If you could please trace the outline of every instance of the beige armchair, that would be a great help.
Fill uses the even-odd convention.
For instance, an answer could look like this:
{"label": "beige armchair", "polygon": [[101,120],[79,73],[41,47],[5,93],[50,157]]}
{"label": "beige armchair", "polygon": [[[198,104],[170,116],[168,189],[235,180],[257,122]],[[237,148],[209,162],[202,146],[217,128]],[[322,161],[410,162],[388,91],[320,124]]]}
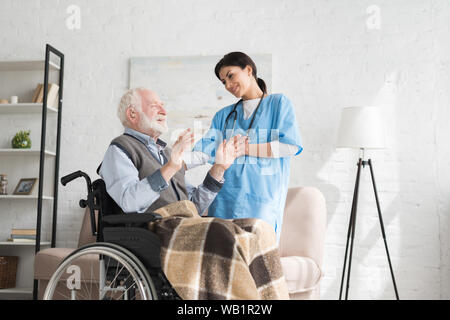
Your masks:
{"label": "beige armchair", "polygon": [[[319,299],[319,285],[322,274],[321,269],[324,245],[324,239],[326,224],[326,211],[324,198],[318,189],[307,187],[290,188],[287,197],[282,231],[280,241],[280,247],[281,261],[290,294],[291,299]],[[38,300],[42,298],[49,280],[62,260],[76,249],[70,248],[50,248],[39,251],[36,255],[34,263],[34,278],[39,281],[38,290]],[[96,241],[91,232],[91,228],[89,210],[87,209],[84,216],[79,237],[78,247]],[[59,284],[57,291],[71,296],[63,284]]]}
{"label": "beige armchair", "polygon": [[[34,279],[38,280],[38,299],[41,300],[43,296],[48,283],[51,277],[61,262],[76,249],[72,248],[48,248],[38,252],[35,257],[34,262]],[[86,208],[80,231],[78,242],[78,247],[84,246],[84,245],[95,242],[96,238],[92,235],[90,217],[90,212],[89,208]],[[58,284],[56,292],[62,293],[60,299],[64,299],[64,296],[68,297],[71,294],[64,284]],[[90,273],[82,272],[82,275],[88,274]],[[80,279],[83,281],[88,281],[88,279]]]}
{"label": "beige armchair", "polygon": [[288,190],[285,208],[284,217],[279,247],[281,258],[281,262],[287,283],[291,299],[320,299],[320,281],[323,275],[322,269],[322,263],[324,251],[324,245],[326,226],[326,207],[325,200],[322,194],[318,189],[311,187],[296,187]]}

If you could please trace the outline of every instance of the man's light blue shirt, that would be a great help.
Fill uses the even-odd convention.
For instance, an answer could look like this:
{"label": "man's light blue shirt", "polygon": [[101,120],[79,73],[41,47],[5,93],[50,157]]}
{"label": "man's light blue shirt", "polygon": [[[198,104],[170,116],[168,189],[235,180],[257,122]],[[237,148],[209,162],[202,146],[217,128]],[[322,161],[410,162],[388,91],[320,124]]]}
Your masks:
{"label": "man's light blue shirt", "polygon": [[[163,178],[159,169],[144,179],[140,180],[138,171],[131,160],[122,149],[114,145],[110,145],[107,150],[100,168],[99,174],[105,182],[106,188],[109,194],[116,202],[121,207],[124,212],[136,212],[141,213],[146,211],[154,201],[160,197],[160,192],[168,188],[168,184]],[[196,188],[185,181],[187,191],[189,198],[196,206],[199,214],[203,214],[210,204],[214,199],[221,187],[222,183],[215,180],[208,174],[203,183]],[[143,143],[154,157],[159,160],[163,166],[167,160],[162,154],[162,150],[166,147],[166,143],[158,139],[157,141],[145,134],[126,127],[125,133],[133,136]]]}

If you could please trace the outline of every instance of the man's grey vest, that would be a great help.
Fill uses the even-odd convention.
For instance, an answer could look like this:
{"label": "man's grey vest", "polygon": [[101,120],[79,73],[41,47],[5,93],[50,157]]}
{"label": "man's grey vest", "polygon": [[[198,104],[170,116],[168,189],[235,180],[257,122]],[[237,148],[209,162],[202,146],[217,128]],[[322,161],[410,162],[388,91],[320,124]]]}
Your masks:
{"label": "man's grey vest", "polygon": [[[138,171],[140,180],[141,180],[152,174],[157,170],[162,168],[162,165],[158,159],[154,157],[144,144],[136,138],[128,134],[124,134],[112,140],[111,144],[116,145],[124,151],[131,160]],[[188,194],[185,185],[185,171],[183,166],[172,178],[168,184],[168,188],[161,192],[159,197],[145,212],[151,212],[168,204],[181,200],[188,200]],[[162,152],[166,160],[170,159],[171,149],[166,147]]]}

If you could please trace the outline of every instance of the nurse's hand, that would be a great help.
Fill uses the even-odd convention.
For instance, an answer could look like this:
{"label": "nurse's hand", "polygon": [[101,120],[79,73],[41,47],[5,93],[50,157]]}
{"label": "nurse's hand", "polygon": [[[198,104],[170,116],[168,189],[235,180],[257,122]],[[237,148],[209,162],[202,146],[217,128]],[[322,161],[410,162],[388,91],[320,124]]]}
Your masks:
{"label": "nurse's hand", "polygon": [[215,162],[211,169],[209,171],[210,175],[217,181],[221,181],[225,172],[233,163],[236,158],[236,154],[234,142],[234,138],[229,141],[224,140],[219,146],[216,151]]}
{"label": "nurse's hand", "polygon": [[215,161],[215,165],[216,165],[220,166],[223,170],[227,170],[233,163],[236,158],[236,152],[235,145],[234,143],[235,139],[230,139],[228,142],[225,138],[219,146],[216,151]]}
{"label": "nurse's hand", "polygon": [[235,148],[236,158],[238,158],[245,155],[248,155],[249,144],[248,141],[248,136],[245,136],[237,135],[232,138],[234,138],[234,142]]}

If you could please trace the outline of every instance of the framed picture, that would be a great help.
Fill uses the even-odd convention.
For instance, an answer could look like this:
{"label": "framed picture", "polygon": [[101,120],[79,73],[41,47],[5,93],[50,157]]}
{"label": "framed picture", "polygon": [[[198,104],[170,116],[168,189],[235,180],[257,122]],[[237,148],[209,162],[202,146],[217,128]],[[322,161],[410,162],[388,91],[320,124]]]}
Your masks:
{"label": "framed picture", "polygon": [[25,179],[21,179],[17,185],[13,193],[15,195],[30,195],[32,192],[37,180],[37,178],[23,178]]}

